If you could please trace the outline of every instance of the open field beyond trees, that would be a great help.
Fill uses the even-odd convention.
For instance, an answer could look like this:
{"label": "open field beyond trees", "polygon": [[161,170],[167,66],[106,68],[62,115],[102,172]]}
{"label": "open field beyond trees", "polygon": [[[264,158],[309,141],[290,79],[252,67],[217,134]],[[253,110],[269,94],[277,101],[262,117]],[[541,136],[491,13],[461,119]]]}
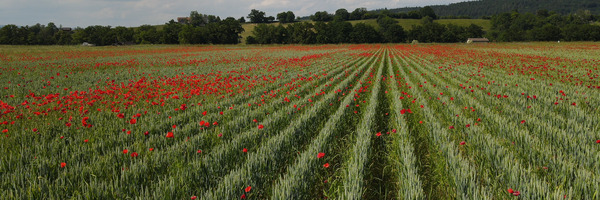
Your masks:
{"label": "open field beyond trees", "polygon": [[0,46],[0,199],[325,199],[563,199],[600,199],[600,102],[599,43],[564,43],[510,43],[471,45],[466,44],[273,46],[170,46],[166,45],[105,47],[55,46]]}

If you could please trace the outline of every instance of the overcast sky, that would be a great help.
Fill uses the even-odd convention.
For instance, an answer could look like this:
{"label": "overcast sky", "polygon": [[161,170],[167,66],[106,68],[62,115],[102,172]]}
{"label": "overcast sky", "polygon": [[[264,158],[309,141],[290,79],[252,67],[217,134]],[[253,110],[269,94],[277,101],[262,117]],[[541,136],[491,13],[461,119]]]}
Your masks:
{"label": "overcast sky", "polygon": [[195,10],[202,14],[215,15],[224,18],[230,16],[237,18],[248,15],[251,9],[256,9],[266,12],[267,16],[273,16],[282,11],[293,11],[296,16],[307,16],[313,14],[317,11],[324,11],[333,12],[339,8],[345,8],[350,12],[359,7],[364,7],[369,10],[381,8],[397,8],[402,7],[447,4],[465,0],[336,0],[210,0],[0,0],[0,25],[12,24],[21,25],[33,25],[37,23],[46,24],[50,22],[67,27],[85,27],[93,25],[125,26],[129,27],[147,24],[155,25],[164,23],[180,16],[188,16],[190,11]]}

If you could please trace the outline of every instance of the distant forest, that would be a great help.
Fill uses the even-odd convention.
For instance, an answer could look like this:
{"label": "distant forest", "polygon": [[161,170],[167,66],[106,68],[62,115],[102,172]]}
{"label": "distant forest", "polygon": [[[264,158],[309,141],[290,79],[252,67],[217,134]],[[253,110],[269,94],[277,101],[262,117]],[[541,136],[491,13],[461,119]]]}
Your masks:
{"label": "distant forest", "polygon": [[[292,11],[278,13],[277,17],[267,16],[264,12],[253,9],[247,17],[256,27],[251,31],[252,35],[246,38],[246,44],[315,44],[338,43],[400,43],[416,41],[425,42],[465,42],[467,38],[487,36],[491,41],[600,41],[600,15],[595,15],[588,11],[580,10],[574,13],[564,14],[543,9],[532,12],[520,12],[516,10],[488,16],[492,27],[486,34],[479,25],[460,26],[452,24],[443,25],[434,21],[435,19],[448,18],[453,16],[441,16],[431,7],[426,6],[406,13],[396,13],[391,10],[368,11],[362,7],[350,12],[345,9],[339,9],[334,13],[319,11],[309,17],[311,21],[298,22]],[[56,26],[53,22],[46,25],[38,24],[31,26],[6,25],[0,28],[0,44],[15,45],[70,45],[88,43],[100,46],[107,45],[142,44],[237,44],[242,42],[240,34],[245,31],[241,24],[247,23],[244,17],[237,19],[230,17],[223,20],[216,16],[201,14],[193,10],[188,17],[178,18],[177,22],[172,20],[160,26],[144,25],[134,28],[103,26],[98,25],[72,29]],[[397,18],[421,19],[421,23],[406,29],[398,24]],[[377,27],[362,22],[352,25],[350,20],[376,19]],[[276,26],[271,22],[280,22]]]}
{"label": "distant forest", "polygon": [[[290,43],[309,44],[340,43],[399,43],[416,41],[421,42],[452,43],[457,42],[465,42],[467,38],[473,38],[485,36],[494,41],[502,41],[506,42],[517,41],[600,41],[600,26],[597,21],[600,17],[586,12],[580,12],[563,15],[553,11],[539,10],[534,13],[522,13],[515,11],[493,15],[489,17],[492,27],[488,33],[483,32],[482,27],[472,24],[465,27],[452,24],[445,25],[437,23],[434,19],[440,18],[431,7],[425,7],[406,13],[394,13],[389,10],[382,10],[378,12],[368,12],[364,9],[357,9],[350,13],[344,9],[338,9],[333,15],[323,11],[317,12],[309,18],[316,23],[303,22],[291,24],[286,26],[281,24],[275,25],[262,23],[255,27],[252,33],[254,35],[248,37],[246,42],[250,44],[286,44]],[[406,18],[413,19],[418,17],[422,22],[406,30],[393,18]],[[378,28],[362,22],[353,25],[346,20],[370,19],[375,16]]]}
{"label": "distant forest", "polygon": [[[534,13],[540,10],[544,10],[553,11],[559,14],[566,15],[581,12],[588,12],[588,14],[596,15],[600,15],[600,1],[596,0],[481,0],[477,1],[470,1],[455,3],[447,5],[438,5],[430,6],[439,16],[467,16],[473,18],[477,18],[515,11],[523,13],[529,12]],[[393,13],[407,13],[414,10],[418,10],[422,7],[407,7],[403,8],[387,9]]]}

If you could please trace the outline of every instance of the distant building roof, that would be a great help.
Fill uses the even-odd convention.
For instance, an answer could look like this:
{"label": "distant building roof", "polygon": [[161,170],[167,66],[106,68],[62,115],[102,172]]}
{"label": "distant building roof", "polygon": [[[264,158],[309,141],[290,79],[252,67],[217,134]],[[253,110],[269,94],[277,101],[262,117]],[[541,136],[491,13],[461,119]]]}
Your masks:
{"label": "distant building roof", "polygon": [[178,23],[180,23],[184,24],[189,23],[190,19],[189,17],[178,17],[177,20]]}

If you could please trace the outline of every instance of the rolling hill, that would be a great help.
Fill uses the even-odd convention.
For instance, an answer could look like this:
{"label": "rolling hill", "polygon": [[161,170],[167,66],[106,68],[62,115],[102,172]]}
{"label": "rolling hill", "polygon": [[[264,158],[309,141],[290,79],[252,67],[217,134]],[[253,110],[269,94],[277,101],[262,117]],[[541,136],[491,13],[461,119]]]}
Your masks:
{"label": "rolling hill", "polygon": [[[455,3],[447,5],[435,5],[431,6],[438,16],[457,16],[466,15],[475,18],[479,18],[483,16],[489,16],[500,13],[509,12],[513,10],[517,10],[520,12],[529,12],[534,13],[538,10],[545,9],[549,11],[554,11],[561,14],[575,13],[581,10],[589,10],[591,14],[600,14],[600,2],[597,0],[481,0],[477,1],[471,1]],[[414,10],[420,9],[420,7],[406,7],[404,8],[388,9],[392,12],[408,12]]]}

